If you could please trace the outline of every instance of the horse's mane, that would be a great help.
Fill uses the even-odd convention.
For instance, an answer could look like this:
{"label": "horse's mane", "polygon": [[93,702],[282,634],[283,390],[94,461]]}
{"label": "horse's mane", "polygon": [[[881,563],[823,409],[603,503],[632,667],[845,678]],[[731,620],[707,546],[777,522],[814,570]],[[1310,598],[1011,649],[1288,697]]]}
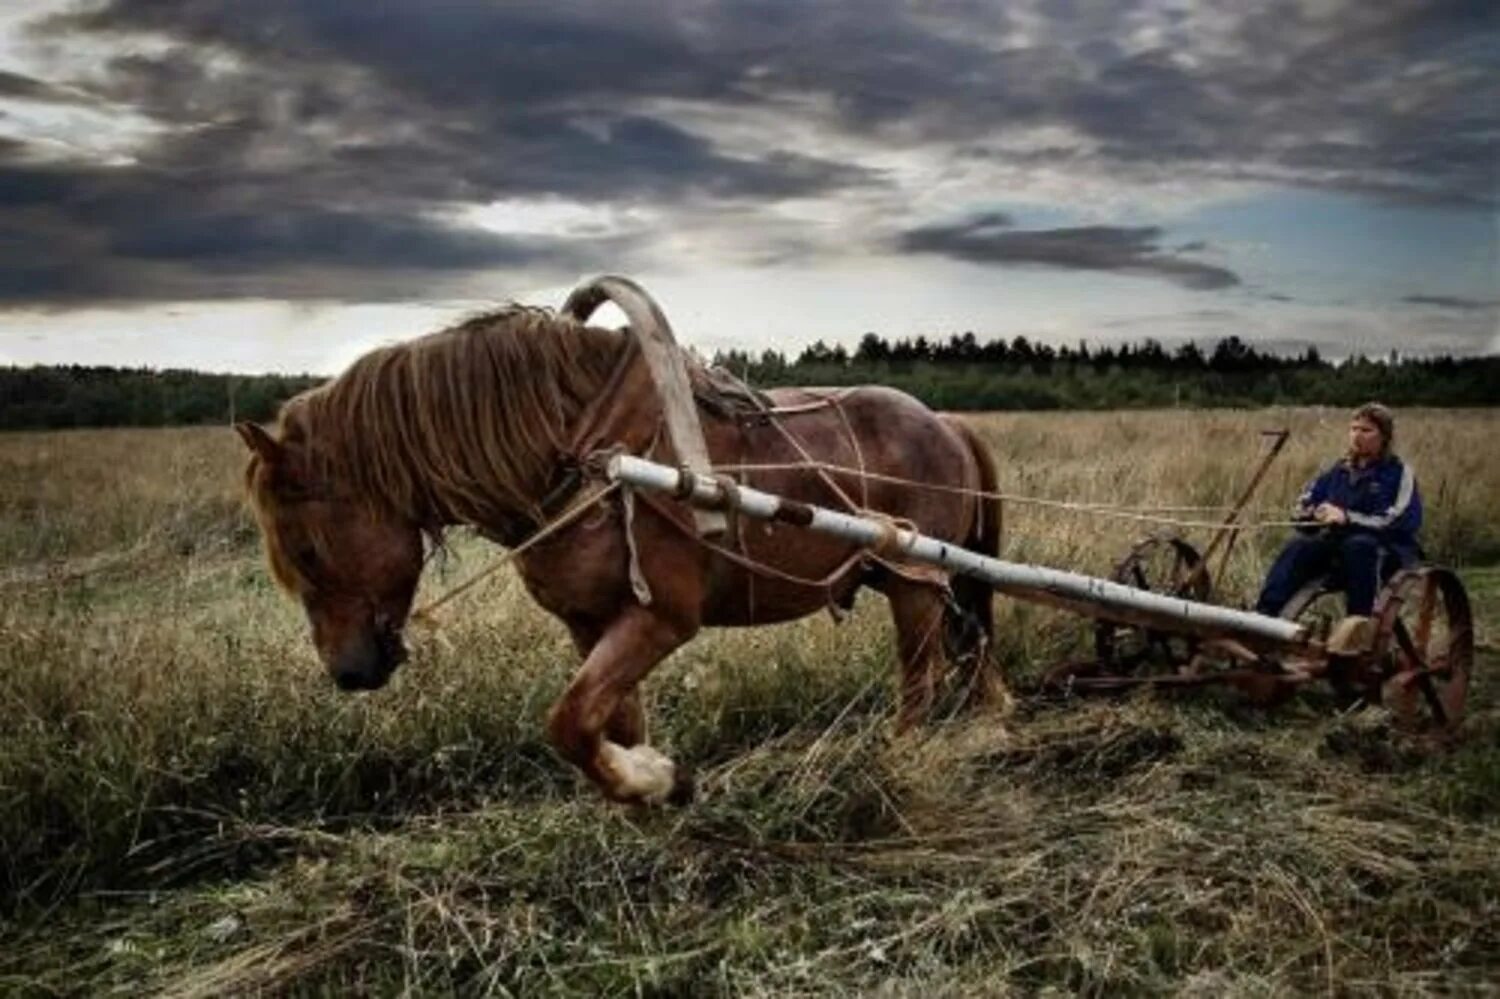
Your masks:
{"label": "horse's mane", "polygon": [[446,519],[493,527],[521,515],[541,520],[540,502],[571,428],[608,379],[627,340],[619,332],[589,327],[546,310],[515,305],[474,317],[442,331],[366,353],[336,379],[287,401],[279,416],[284,441],[305,443],[319,475],[353,492],[356,497],[430,529]]}

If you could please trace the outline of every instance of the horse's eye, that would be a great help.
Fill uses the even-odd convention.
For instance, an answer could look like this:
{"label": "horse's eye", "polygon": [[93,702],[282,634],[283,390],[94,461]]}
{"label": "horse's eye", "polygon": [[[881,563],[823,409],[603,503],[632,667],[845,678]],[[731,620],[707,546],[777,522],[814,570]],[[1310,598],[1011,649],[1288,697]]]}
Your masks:
{"label": "horse's eye", "polygon": [[310,545],[304,545],[295,549],[293,553],[293,558],[300,567],[309,568],[317,565],[318,555],[316,548]]}

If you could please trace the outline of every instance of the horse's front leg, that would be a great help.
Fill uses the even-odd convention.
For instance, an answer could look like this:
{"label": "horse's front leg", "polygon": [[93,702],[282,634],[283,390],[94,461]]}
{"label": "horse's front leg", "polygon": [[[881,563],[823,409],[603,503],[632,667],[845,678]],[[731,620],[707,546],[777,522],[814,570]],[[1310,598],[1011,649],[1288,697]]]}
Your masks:
{"label": "horse's front leg", "polygon": [[[604,737],[610,741],[628,748],[648,741],[648,728],[638,688],[625,692],[605,726]],[[603,630],[591,621],[577,620],[567,622],[580,658],[586,659],[600,640]]]}
{"label": "horse's front leg", "polygon": [[644,743],[644,726],[636,693],[637,684],[668,654],[692,636],[692,632],[670,622],[644,606],[631,606],[600,631],[571,685],[549,713],[548,728],[550,739],[559,752],[588,776],[610,800],[641,804],[684,803],[692,797],[690,776],[661,753]]}

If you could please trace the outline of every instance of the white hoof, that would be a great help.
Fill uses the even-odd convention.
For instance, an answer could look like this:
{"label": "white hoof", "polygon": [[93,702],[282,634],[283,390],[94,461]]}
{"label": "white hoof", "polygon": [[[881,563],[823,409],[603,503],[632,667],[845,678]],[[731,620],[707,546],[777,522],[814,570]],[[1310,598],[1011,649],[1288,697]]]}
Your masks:
{"label": "white hoof", "polygon": [[653,748],[643,744],[628,748],[605,740],[601,748],[601,757],[615,781],[614,790],[616,796],[625,800],[632,800],[651,805],[663,804],[671,798],[677,782],[677,767],[671,759]]}

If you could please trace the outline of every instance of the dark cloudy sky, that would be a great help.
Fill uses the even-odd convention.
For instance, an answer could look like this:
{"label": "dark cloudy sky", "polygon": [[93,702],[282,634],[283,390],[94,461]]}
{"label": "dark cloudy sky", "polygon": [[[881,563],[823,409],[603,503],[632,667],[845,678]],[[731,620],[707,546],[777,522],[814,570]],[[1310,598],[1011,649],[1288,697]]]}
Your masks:
{"label": "dark cloudy sky", "polygon": [[1181,0],[1177,2],[820,0],[505,3],[476,0],[9,0],[0,11],[0,363],[77,362],[332,371],[367,346],[428,331],[475,308],[512,298],[554,306],[577,278],[607,270],[636,276],[661,299],[683,340],[706,350],[735,345],[796,350],[812,340],[960,332],[1071,341],[1238,336],[1287,347],[1316,344],[1326,352],[1499,352],[1500,6],[1489,0]]}

